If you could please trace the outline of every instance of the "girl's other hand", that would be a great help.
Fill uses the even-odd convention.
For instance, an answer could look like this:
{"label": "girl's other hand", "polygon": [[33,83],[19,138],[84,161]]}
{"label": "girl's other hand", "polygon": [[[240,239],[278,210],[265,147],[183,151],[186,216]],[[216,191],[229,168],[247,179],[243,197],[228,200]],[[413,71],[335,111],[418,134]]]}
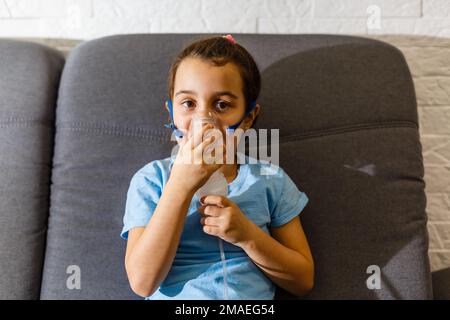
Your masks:
{"label": "girl's other hand", "polygon": [[205,196],[201,199],[202,206],[198,209],[202,217],[199,222],[203,225],[203,231],[210,235],[217,236],[226,241],[240,247],[246,242],[253,238],[252,232],[256,226],[240,209],[237,204],[225,197],[221,196],[208,195],[210,196]]}

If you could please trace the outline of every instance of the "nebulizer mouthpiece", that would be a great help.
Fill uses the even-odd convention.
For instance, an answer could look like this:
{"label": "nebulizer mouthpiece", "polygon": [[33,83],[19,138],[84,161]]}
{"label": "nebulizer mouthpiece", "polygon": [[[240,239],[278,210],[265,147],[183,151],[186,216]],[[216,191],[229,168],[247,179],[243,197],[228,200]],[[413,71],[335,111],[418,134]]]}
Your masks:
{"label": "nebulizer mouthpiece", "polygon": [[[190,125],[191,126],[189,131],[191,135],[193,134],[193,130],[201,130],[201,129],[204,125],[211,124],[214,126],[214,129],[219,129],[219,123],[218,118],[216,112],[210,111],[207,112],[195,113],[192,117]],[[208,135],[203,138],[206,138],[210,136],[210,132],[209,130],[205,133]]]}
{"label": "nebulizer mouthpiece", "polygon": [[[222,172],[216,170],[210,177],[203,186],[198,189],[196,193],[199,199],[206,195],[210,195],[227,196],[228,192],[228,184]],[[218,118],[216,112],[210,111],[206,113],[195,114],[191,120],[191,124],[190,135],[194,135],[194,133],[201,129],[205,125],[210,124],[214,125],[212,129],[208,129],[205,133],[203,139],[207,139],[212,135],[217,135],[221,134]],[[223,143],[223,139],[217,139],[211,144],[205,148],[204,155],[206,157],[207,148],[215,147],[220,149],[224,146],[217,144],[221,142]],[[214,162],[218,160],[218,158],[213,158]]]}

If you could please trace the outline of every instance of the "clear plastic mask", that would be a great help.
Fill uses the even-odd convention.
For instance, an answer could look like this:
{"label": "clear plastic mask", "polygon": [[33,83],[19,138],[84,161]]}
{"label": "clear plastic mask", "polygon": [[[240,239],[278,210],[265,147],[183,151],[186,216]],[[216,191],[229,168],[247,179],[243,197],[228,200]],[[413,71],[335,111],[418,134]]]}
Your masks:
{"label": "clear plastic mask", "polygon": [[[220,117],[215,111],[200,111],[202,112],[198,112],[194,113],[191,119],[190,124],[188,131],[190,137],[196,130],[200,130],[204,125],[209,124],[211,124],[215,127],[213,128],[219,130],[223,133],[222,134],[225,132],[225,128],[222,124]],[[206,138],[210,135],[205,135],[204,138]]]}

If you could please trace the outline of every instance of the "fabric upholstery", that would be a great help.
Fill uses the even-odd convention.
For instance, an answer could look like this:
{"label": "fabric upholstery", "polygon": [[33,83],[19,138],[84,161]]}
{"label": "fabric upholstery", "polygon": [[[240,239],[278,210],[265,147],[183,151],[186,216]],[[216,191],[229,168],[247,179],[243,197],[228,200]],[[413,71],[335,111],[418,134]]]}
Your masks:
{"label": "fabric upholstery", "polygon": [[40,295],[40,287],[46,236],[46,225],[49,209],[50,176],[52,163],[54,128],[54,117],[59,79],[64,63],[64,57],[56,51],[41,45],[19,41],[2,39],[0,43],[0,216],[0,299],[37,299]]}
{"label": "fabric upholstery", "polygon": [[[235,38],[253,54],[262,72],[263,86],[259,102],[263,108],[255,128],[280,128],[280,165],[309,196],[310,202],[303,213],[302,220],[315,259],[316,275],[315,287],[307,298],[418,299],[432,298],[428,257],[423,170],[414,88],[405,59],[399,50],[382,42],[356,37],[319,35],[259,35],[241,34]],[[98,299],[139,298],[130,290],[124,267],[125,243],[120,237],[126,194],[133,173],[150,161],[168,156],[174,143],[163,125],[168,120],[164,106],[168,69],[176,53],[189,41],[208,35],[176,34],[112,36],[83,43],[72,52],[67,61],[59,90],[52,176],[51,201],[41,299]],[[367,286],[367,268],[373,264],[381,268],[381,289],[371,291]],[[77,265],[81,272],[81,289],[67,289],[67,267]],[[276,298],[293,298],[280,289]]]}

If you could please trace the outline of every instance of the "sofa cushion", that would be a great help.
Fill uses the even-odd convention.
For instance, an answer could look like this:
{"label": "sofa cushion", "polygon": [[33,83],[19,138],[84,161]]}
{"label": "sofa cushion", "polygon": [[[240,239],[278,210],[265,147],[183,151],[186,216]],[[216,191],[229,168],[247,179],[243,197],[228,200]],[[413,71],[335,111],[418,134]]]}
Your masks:
{"label": "sofa cushion", "polygon": [[[263,84],[260,102],[262,109],[255,128],[280,128],[280,164],[311,200],[302,214],[302,220],[311,246],[316,268],[315,287],[307,298],[356,298],[379,299],[408,298],[431,298],[423,171],[414,89],[407,65],[399,50],[382,42],[356,37],[320,35],[255,35],[244,34],[236,37],[254,56],[262,72]],[[130,290],[124,267],[125,242],[120,238],[127,190],[133,174],[150,161],[168,156],[174,144],[163,125],[167,120],[164,102],[166,98],[166,80],[171,61],[183,46],[194,39],[208,35],[177,34],[116,35],[83,43],[72,52],[66,65],[60,88],[57,112],[54,165],[52,175],[51,206],[41,298],[94,299],[139,298]],[[367,272],[377,267],[381,270],[381,289],[368,288],[367,281],[376,276]],[[71,265],[79,269],[80,289],[67,287]],[[280,289],[276,298],[293,298]]]}
{"label": "sofa cushion", "polygon": [[49,208],[50,175],[53,149],[54,119],[58,84],[64,61],[62,55],[52,49],[36,44],[19,41],[2,39],[0,45],[0,190],[0,299],[39,299],[46,231],[46,224]]}

